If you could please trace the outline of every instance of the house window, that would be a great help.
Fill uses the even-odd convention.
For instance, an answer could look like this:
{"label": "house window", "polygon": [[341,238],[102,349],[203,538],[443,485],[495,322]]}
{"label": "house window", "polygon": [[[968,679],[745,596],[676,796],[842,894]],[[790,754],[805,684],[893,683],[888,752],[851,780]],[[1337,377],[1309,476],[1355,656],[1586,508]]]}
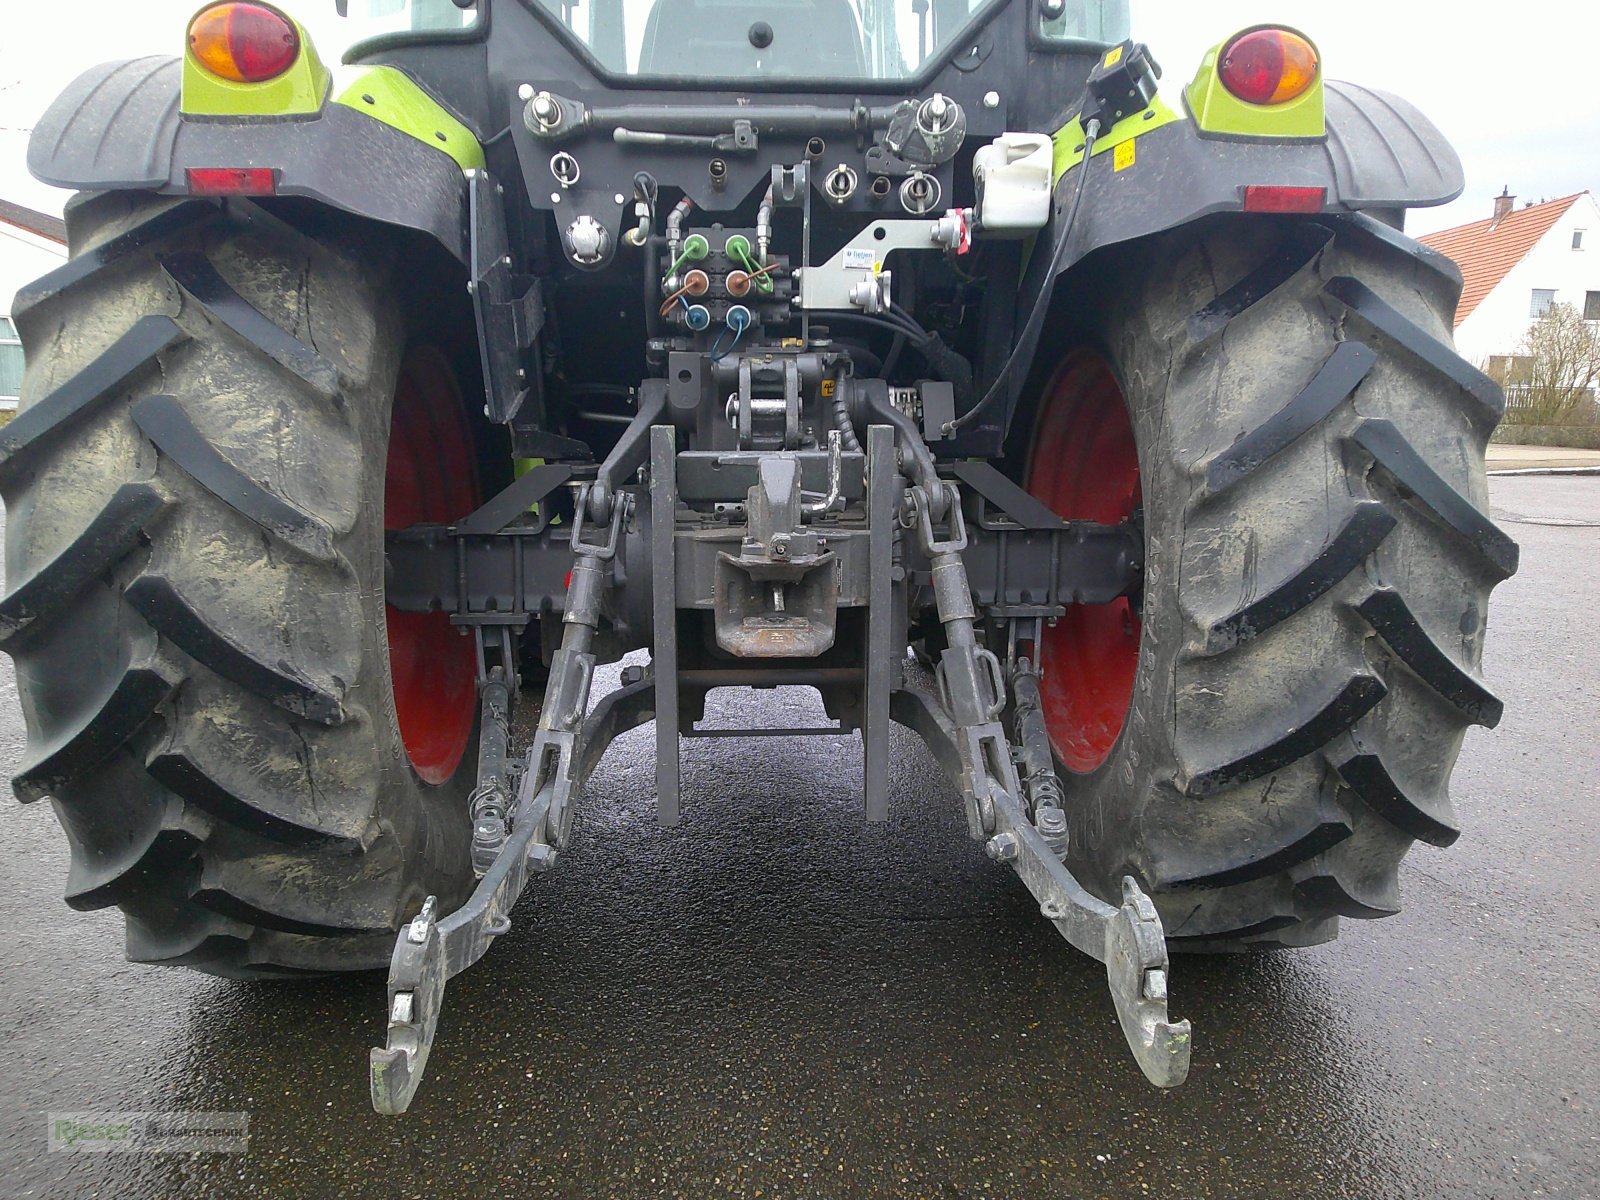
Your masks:
{"label": "house window", "polygon": [[0,409],[14,409],[19,395],[23,371],[23,355],[21,343],[9,318],[0,317]]}
{"label": "house window", "polygon": [[1554,289],[1533,289],[1530,316],[1537,319],[1546,316],[1553,306],[1556,294]]}
{"label": "house window", "polygon": [[1571,248],[1576,251],[1583,249],[1584,235],[1586,230],[1578,229],[1573,232]]}
{"label": "house window", "polygon": [[1600,291],[1587,291],[1586,296],[1584,314],[1584,319],[1590,321],[1600,321]]}

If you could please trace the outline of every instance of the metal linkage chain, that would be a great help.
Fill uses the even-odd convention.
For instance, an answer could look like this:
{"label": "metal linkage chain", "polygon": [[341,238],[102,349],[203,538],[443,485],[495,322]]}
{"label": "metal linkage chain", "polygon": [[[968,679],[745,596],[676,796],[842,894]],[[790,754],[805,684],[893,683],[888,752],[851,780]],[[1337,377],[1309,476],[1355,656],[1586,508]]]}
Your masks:
{"label": "metal linkage chain", "polygon": [[548,822],[552,845],[563,849],[570,835],[573,813],[571,805],[577,777],[576,740],[586,714],[595,661],[591,647],[601,621],[601,599],[610,582],[611,564],[633,502],[632,493],[619,493],[612,501],[607,541],[597,544],[584,540],[584,516],[590,500],[586,486],[578,497],[570,536],[574,557],[563,620],[563,642],[552,659],[544,703],[529,763],[535,791],[548,783],[553,785]]}
{"label": "metal linkage chain", "polygon": [[[957,487],[941,482],[942,494],[936,501],[920,483],[908,489],[911,510],[922,551],[929,557],[936,608],[948,642],[935,671],[941,700],[957,727],[957,747],[962,767],[961,785],[970,837],[985,841],[995,828],[995,791],[1019,798],[1022,792],[1000,717],[1006,702],[1006,680],[996,655],[977,644],[975,626],[976,613],[961,551],[967,547],[967,535]],[[933,529],[933,511],[943,507],[948,533],[941,541]]]}
{"label": "metal linkage chain", "polygon": [[[590,646],[599,626],[601,596],[607,586],[622,527],[633,501],[627,492],[612,499],[608,539],[599,544],[584,540],[590,485],[580,495],[569,537],[574,558],[568,588],[562,645],[553,658],[537,734],[530,760],[535,791],[549,780],[555,783],[548,820],[554,847],[564,847],[572,823],[571,794],[574,771],[573,746],[586,712],[595,661]],[[481,879],[507,844],[511,828],[511,791],[506,759],[509,736],[510,685],[504,667],[496,666],[483,681],[478,784],[468,800],[473,823],[472,864]],[[511,655],[509,640],[504,654]]]}

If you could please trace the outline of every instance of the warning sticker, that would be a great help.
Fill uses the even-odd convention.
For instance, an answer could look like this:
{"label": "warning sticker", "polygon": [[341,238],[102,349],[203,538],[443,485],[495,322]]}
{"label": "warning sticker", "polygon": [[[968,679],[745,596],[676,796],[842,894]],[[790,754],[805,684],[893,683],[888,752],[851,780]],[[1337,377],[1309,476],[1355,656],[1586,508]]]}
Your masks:
{"label": "warning sticker", "polygon": [[872,270],[874,266],[874,252],[872,248],[846,248],[843,252],[843,268],[847,270]]}
{"label": "warning sticker", "polygon": [[836,387],[836,381],[830,378],[822,380],[820,386],[820,395],[825,398],[830,398],[835,395]]}
{"label": "warning sticker", "polygon": [[1103,68],[1109,68],[1114,66],[1121,60],[1123,53],[1123,47],[1119,45],[1108,52],[1103,59]]}
{"label": "warning sticker", "polygon": [[1136,155],[1136,142],[1131,139],[1117,145],[1114,149],[1114,171],[1119,172],[1135,163]]}

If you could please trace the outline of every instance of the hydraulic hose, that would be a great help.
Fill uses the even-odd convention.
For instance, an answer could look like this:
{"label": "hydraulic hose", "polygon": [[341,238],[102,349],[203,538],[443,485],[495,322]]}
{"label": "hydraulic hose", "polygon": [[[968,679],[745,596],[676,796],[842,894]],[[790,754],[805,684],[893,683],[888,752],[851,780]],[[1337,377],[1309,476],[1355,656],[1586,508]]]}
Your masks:
{"label": "hydraulic hose", "polygon": [[844,380],[834,379],[835,385],[831,404],[834,423],[840,433],[844,450],[858,454],[862,449],[848,410]]}
{"label": "hydraulic hose", "polygon": [[669,254],[675,259],[677,255],[683,221],[692,208],[692,202],[685,196],[670,211],[665,223]]}
{"label": "hydraulic hose", "polygon": [[757,255],[760,265],[766,266],[771,238],[771,227],[774,208],[774,188],[769,185],[758,208],[756,229],[757,237]]}

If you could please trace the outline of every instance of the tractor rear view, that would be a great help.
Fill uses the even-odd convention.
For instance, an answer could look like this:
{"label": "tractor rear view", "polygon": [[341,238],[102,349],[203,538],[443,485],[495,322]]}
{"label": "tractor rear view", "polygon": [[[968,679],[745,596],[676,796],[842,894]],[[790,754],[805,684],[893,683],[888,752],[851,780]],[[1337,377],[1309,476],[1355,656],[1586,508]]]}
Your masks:
{"label": "tractor rear view", "polygon": [[[1398,865],[1415,839],[1446,846],[1459,835],[1446,785],[1465,730],[1501,715],[1478,675],[1490,589],[1516,569],[1517,547],[1488,520],[1483,453],[1503,398],[1450,347],[1456,268],[1403,234],[1405,209],[1454,199],[1461,167],[1435,128],[1403,99],[1325,79],[1316,46],[1295,30],[1260,26],[1221,40],[1185,82],[1167,87],[1120,0],[593,0],[414,0],[385,9],[335,74],[291,15],[264,3],[212,3],[192,20],[182,54],[93,67],[39,121],[29,153],[37,177],[82,192],[68,208],[71,260],[21,293],[13,310],[28,356],[20,414],[0,435],[0,489],[9,515],[0,643],[14,658],[30,738],[16,795],[51,801],[72,847],[67,903],[125,913],[128,957],[246,979],[389,967],[387,1045],[371,1052],[374,1105],[403,1112],[421,1080],[448,979],[483,956],[535,875],[560,865],[589,775],[619,732],[653,721],[660,823],[680,822],[679,738],[703,734],[709,691],[799,685],[820,693],[830,732],[860,735],[866,821],[886,820],[895,791],[889,723],[914,728],[948,772],[974,841],[1019,876],[1066,941],[1102,962],[1134,1058],[1158,1086],[1184,1080],[1191,1031],[1168,1016],[1169,951],[1250,951],[1327,942],[1340,921],[1398,912]],[[510,743],[516,704],[539,704],[532,746]],[[602,696],[594,668],[646,650]]]}

